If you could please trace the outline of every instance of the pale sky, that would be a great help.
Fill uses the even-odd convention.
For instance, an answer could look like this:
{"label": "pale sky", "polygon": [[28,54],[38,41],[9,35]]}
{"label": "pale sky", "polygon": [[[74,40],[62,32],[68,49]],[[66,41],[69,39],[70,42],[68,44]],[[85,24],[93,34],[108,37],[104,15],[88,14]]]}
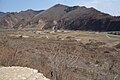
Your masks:
{"label": "pale sky", "polygon": [[62,4],[73,6],[78,5],[80,6],[93,7],[103,12],[108,13],[115,16],[118,15],[120,16],[120,0],[0,0],[0,11],[7,12],[14,12],[23,11],[29,9],[39,10],[43,9],[47,9],[54,5],[59,3]]}

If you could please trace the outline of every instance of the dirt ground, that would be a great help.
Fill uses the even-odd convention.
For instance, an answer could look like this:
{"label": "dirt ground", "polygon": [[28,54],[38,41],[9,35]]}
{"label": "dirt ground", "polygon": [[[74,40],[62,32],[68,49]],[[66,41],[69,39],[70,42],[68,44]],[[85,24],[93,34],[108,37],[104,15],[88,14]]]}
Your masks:
{"label": "dirt ground", "polygon": [[29,67],[35,69],[44,74],[44,75],[52,80],[120,80],[120,49],[119,45],[120,41],[120,36],[116,36],[102,32],[96,32],[76,31],[59,31],[56,33],[49,31],[10,31],[8,32],[0,32],[0,66],[16,66]]}

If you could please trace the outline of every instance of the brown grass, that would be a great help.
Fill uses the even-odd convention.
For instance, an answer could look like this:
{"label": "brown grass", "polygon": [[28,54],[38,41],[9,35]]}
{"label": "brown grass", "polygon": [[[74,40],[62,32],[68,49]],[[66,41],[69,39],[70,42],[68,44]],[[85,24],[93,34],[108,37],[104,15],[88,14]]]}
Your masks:
{"label": "brown grass", "polygon": [[[41,71],[44,75],[52,80],[98,80],[113,80],[115,76],[120,74],[120,50],[114,47],[103,46],[107,44],[104,42],[100,42],[99,40],[95,40],[89,41],[89,37],[88,40],[89,43],[87,43],[79,42],[71,40],[57,40],[56,37],[54,37],[58,35],[58,33],[54,35],[49,34],[45,34],[48,35],[50,37],[52,37],[56,39],[45,39],[37,38],[38,36],[42,36],[40,35],[31,34],[36,36],[28,38],[20,38],[10,37],[9,34],[13,34],[13,33],[6,33],[2,34],[1,32],[0,37],[0,65],[3,66],[17,66],[30,67],[39,70],[40,73]],[[74,33],[67,32],[66,34],[63,33],[59,33],[59,36],[60,35],[64,37],[70,35],[72,36],[76,34],[76,35],[82,39],[83,39],[83,37],[77,35],[85,35],[86,38],[84,38],[87,42],[87,36],[89,35],[94,36],[90,32],[90,34],[85,33],[87,32],[81,32],[81,34],[78,32],[72,32]],[[119,80],[120,78],[118,77],[115,79]],[[104,34],[100,33],[100,36]],[[18,34],[19,33],[15,33],[14,34]],[[19,35],[21,33],[20,31]],[[97,39],[97,37],[94,38]],[[2,36],[4,35],[5,37]]]}

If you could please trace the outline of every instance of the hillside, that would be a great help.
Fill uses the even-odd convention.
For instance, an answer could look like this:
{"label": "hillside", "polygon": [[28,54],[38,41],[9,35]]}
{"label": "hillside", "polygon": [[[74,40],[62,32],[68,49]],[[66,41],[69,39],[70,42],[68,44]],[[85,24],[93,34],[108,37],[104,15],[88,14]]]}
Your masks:
{"label": "hillside", "polygon": [[33,18],[29,23],[27,26],[28,27],[39,27],[41,29],[49,29],[53,27],[53,21],[56,20],[54,21],[59,21],[60,20],[62,16],[66,14],[66,13],[65,9],[69,6],[62,5],[60,4],[56,4],[58,5],[55,5],[52,7],[41,13],[40,13]]}
{"label": "hillside", "polygon": [[9,13],[0,12],[0,20]]}
{"label": "hillside", "polygon": [[120,30],[120,25],[119,27],[120,23],[120,18],[118,17],[114,17],[108,14],[103,13],[93,8],[79,7],[78,8],[69,12],[65,15],[64,15],[60,21],[60,24],[62,24],[61,27],[58,28],[61,28],[71,30],[86,30],[101,31],[105,31],[114,30],[112,31],[116,30]]}
{"label": "hillside", "polygon": [[37,14],[41,12],[42,11],[34,11],[30,9],[31,10],[22,11],[18,13],[16,12],[6,13],[6,15],[1,18],[0,21],[0,26],[1,24],[0,28],[5,29],[13,29],[17,28],[18,29],[24,27],[25,24],[30,20],[31,20],[31,18],[35,16]]}
{"label": "hillside", "polygon": [[2,15],[5,14],[1,12],[0,14],[1,14],[2,18],[0,18],[0,28],[7,29],[24,29],[35,28],[40,30],[45,29],[52,29],[54,25],[54,21],[58,22],[57,23],[57,27],[58,29],[77,30],[81,30],[98,31],[120,31],[120,16],[112,16],[106,13],[101,12],[97,10],[94,8],[89,8],[82,6],[68,6],[60,4],[57,4],[52,7],[44,11],[45,10],[36,11],[32,10],[22,11],[18,13],[16,12],[8,13],[7,15],[3,16]]}
{"label": "hillside", "polygon": [[0,12],[0,17],[4,15],[6,13]]}
{"label": "hillside", "polygon": [[69,7],[71,6],[67,6],[60,4],[58,4],[48,9],[42,13],[41,13],[36,16],[29,22],[31,24],[26,26],[29,27],[29,26],[34,27],[38,27],[40,29],[52,29],[53,25],[53,22],[54,20],[58,22],[58,26],[57,24],[58,29],[76,30],[85,30],[102,31],[116,31],[120,30],[120,17],[115,17],[105,13],[99,11],[94,8],[87,8],[83,6],[84,7],[77,6]]}

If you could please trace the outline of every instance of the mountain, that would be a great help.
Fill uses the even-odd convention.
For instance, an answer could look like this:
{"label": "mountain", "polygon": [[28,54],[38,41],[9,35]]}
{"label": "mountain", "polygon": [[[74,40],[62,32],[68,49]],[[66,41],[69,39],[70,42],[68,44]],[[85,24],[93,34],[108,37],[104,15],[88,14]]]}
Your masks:
{"label": "mountain", "polygon": [[120,30],[120,18],[119,16],[117,17],[112,16],[108,14],[101,12],[92,7],[91,8],[87,8],[83,6],[82,7],[78,6],[72,6],[72,7],[60,4],[58,4],[54,6],[41,13],[37,15],[30,21],[28,25],[27,26],[26,24],[27,28],[32,27],[36,27],[40,29],[52,29],[52,28],[54,24],[54,23],[52,22],[57,21],[58,25],[57,26],[58,29],[77,30],[83,30],[100,31],[116,31]]}
{"label": "mountain", "polygon": [[30,9],[29,10],[18,12],[20,13],[14,12],[8,13],[8,14],[2,17],[2,19],[0,19],[0,26],[1,24],[0,28],[5,29],[13,29],[18,28],[16,29],[22,28],[30,19],[31,21],[31,18],[35,16],[37,14],[41,12],[43,10],[39,11],[35,11]]}
{"label": "mountain", "polygon": [[[120,18],[118,17],[114,17],[108,14],[103,13],[93,8],[79,7],[77,8],[76,9],[69,12],[63,16],[59,22],[59,24],[61,24],[61,26],[59,26],[59,28],[73,30],[87,30],[100,31],[104,31],[117,30],[115,31],[120,30]],[[72,7],[67,8],[69,9]]]}
{"label": "mountain", "polygon": [[61,17],[65,15],[66,13],[65,8],[66,10],[68,6],[59,4],[58,4],[54,6],[41,13],[37,14],[29,23],[27,26],[28,27],[38,27],[42,29],[49,29],[53,27],[53,21],[56,20],[54,21],[58,21],[62,18]]}
{"label": "mountain", "polygon": [[9,13],[3,17],[2,16],[2,20],[0,17],[0,28],[15,29],[31,28],[42,29],[52,29],[54,25],[54,21],[57,22],[57,28],[59,29],[76,30],[83,30],[100,31],[120,31],[120,16],[112,16],[108,14],[101,12],[92,7],[90,8],[88,8],[84,6],[80,7],[81,6],[68,6],[60,4],[57,4],[52,7],[44,11],[45,10],[35,11],[32,10],[22,11],[18,13],[14,12],[13,13]]}
{"label": "mountain", "polygon": [[6,13],[0,12],[0,17],[4,15]]}
{"label": "mountain", "polygon": [[9,13],[0,12],[0,19],[3,19],[1,18],[8,14]]}

